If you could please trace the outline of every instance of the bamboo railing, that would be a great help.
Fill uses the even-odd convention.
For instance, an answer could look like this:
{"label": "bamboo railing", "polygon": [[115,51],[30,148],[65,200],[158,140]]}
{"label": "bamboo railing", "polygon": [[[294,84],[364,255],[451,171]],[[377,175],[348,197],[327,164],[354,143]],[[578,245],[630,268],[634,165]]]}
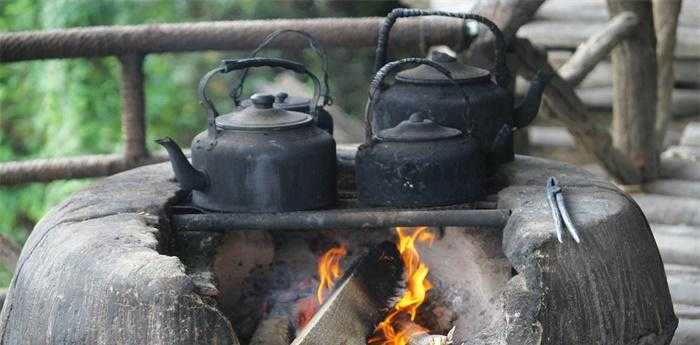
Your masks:
{"label": "bamboo railing", "polygon": [[[124,26],[111,26],[9,33],[0,34],[0,64],[34,60],[51,59],[86,58],[117,56],[121,64],[121,130],[125,148],[123,153],[18,161],[0,162],[0,185],[12,185],[34,182],[46,182],[56,180],[105,176],[136,167],[166,160],[167,156],[161,153],[152,154],[146,149],[145,102],[143,61],[147,54],[171,53],[214,50],[252,50],[270,33],[279,29],[294,29],[306,31],[315,36],[324,47],[333,48],[341,47],[350,48],[375,47],[378,27],[384,18],[326,18],[316,19],[236,21]],[[465,39],[465,26],[461,21],[431,18],[424,20],[401,21],[392,32],[392,46],[396,48],[415,47],[419,41],[422,46],[445,44],[458,47]],[[279,40],[271,47],[285,49],[306,46],[306,41],[290,36],[288,40]]]}

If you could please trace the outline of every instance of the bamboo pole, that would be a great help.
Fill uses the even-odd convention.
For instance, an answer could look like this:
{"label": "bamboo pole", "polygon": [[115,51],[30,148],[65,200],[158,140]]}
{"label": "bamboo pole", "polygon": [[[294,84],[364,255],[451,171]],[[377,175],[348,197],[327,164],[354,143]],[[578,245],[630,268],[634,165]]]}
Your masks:
{"label": "bamboo pole", "polygon": [[[119,55],[214,50],[252,50],[271,32],[281,29],[292,29],[305,31],[314,36],[325,47],[355,48],[375,47],[378,27],[384,18],[371,17],[367,18],[328,18],[306,19],[250,20],[190,23],[138,25],[126,26],[102,26],[68,29],[6,33],[0,34],[0,62],[7,62],[59,58],[81,58]],[[456,41],[463,36],[463,22],[455,20],[446,21],[428,18],[421,20],[403,21],[397,24],[392,32],[391,47],[412,48],[423,39],[428,45],[448,44],[454,46],[464,43]],[[291,36],[287,39],[274,41],[269,48],[294,48],[304,46],[308,43],[301,38]]]}
{"label": "bamboo pole", "polygon": [[148,156],[145,139],[146,135],[145,110],[145,98],[143,64],[144,56],[137,54],[128,54],[120,57],[121,67],[121,83],[120,87],[121,99],[121,122],[122,134],[124,145],[124,155],[126,160],[140,160]]}

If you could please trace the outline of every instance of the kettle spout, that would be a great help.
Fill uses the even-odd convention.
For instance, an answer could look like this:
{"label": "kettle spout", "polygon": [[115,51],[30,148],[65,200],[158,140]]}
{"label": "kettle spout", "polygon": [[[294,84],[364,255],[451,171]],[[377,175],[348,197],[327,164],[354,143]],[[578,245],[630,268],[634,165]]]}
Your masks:
{"label": "kettle spout", "polygon": [[155,140],[155,141],[167,150],[174,173],[182,189],[189,191],[192,190],[204,190],[208,184],[208,179],[205,173],[193,167],[178,145],[173,139],[168,137]]}
{"label": "kettle spout", "polygon": [[545,88],[553,76],[553,74],[540,72],[538,72],[525,97],[518,106],[517,105],[514,111],[514,127],[521,128],[526,126],[532,122],[536,116],[539,110],[543,93]]}

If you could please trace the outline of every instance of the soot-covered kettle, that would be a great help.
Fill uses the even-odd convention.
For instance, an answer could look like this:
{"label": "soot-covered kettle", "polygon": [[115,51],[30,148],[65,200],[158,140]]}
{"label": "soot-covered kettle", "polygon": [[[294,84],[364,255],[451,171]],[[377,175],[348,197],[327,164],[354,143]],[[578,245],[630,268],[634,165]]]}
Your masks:
{"label": "soot-covered kettle", "polygon": [[491,71],[474,66],[462,64],[455,58],[445,53],[435,52],[430,56],[430,60],[440,65],[449,71],[453,79],[461,86],[463,93],[454,88],[446,76],[427,65],[422,65],[403,71],[396,76],[394,86],[385,92],[381,99],[375,105],[376,116],[373,125],[379,130],[393,127],[405,120],[411,115],[427,104],[433,111],[435,121],[450,127],[466,130],[470,124],[464,123],[461,115],[464,92],[468,96],[470,107],[470,115],[474,121],[473,135],[476,137],[490,164],[494,165],[513,160],[513,151],[512,130],[528,125],[538,113],[542,92],[550,76],[540,74],[521,103],[514,107],[514,94],[509,89],[511,76],[506,64],[505,43],[502,33],[494,23],[482,16],[470,14],[412,9],[396,9],[389,13],[379,31],[375,65],[375,72],[387,63],[387,53],[390,31],[397,19],[407,17],[432,16],[443,16],[476,21],[486,26],[495,35],[495,62]]}
{"label": "soot-covered kettle", "polygon": [[[366,112],[366,141],[359,147],[356,158],[356,180],[359,202],[366,206],[406,207],[410,208],[458,204],[478,200],[482,195],[482,184],[484,165],[484,158],[469,126],[465,131],[444,125],[438,120],[442,115],[427,107],[411,115],[405,120],[391,128],[375,131],[372,118],[388,114],[376,112],[375,105],[395,86],[391,86],[382,91],[384,79],[401,67],[417,65],[435,69],[438,73],[442,73],[458,92],[463,92],[457,81],[453,80],[449,71],[440,65],[427,59],[408,58],[388,63],[377,72],[370,85],[370,96]],[[473,123],[470,113],[471,107],[463,93],[460,115],[464,123]],[[419,95],[407,94],[406,97],[419,97]]]}
{"label": "soot-covered kettle", "polygon": [[[320,100],[321,104],[316,106],[317,118],[317,125],[332,135],[334,123],[332,117],[325,107],[332,104],[332,99],[330,93],[328,70],[328,58],[325,51],[318,41],[310,34],[303,31],[288,29],[274,31],[269,34],[249,56],[251,58],[255,57],[265,48],[271,43],[279,38],[288,34],[295,34],[304,38],[309,44],[310,49],[317,54],[321,60],[321,67],[323,74],[321,95]],[[312,99],[307,97],[291,96],[285,92],[280,92],[275,95],[274,107],[281,109],[306,113],[310,113],[311,108],[310,106]],[[247,107],[253,105],[250,99],[241,99],[243,88],[247,74],[247,69],[244,69],[238,81],[233,87],[230,95],[233,100],[235,106]]]}
{"label": "soot-covered kettle", "polygon": [[[192,191],[192,201],[195,206],[208,210],[230,212],[275,212],[318,209],[333,205],[337,201],[336,178],[336,147],[332,136],[315,125],[316,108],[320,94],[320,81],[301,64],[282,59],[262,58],[252,58],[237,60],[224,60],[221,65],[204,75],[199,84],[198,94],[208,116],[208,129],[194,137],[191,147],[192,165],[175,142],[169,138],[158,140],[167,150],[178,182],[183,189]],[[281,67],[307,76],[314,82],[315,90],[310,106],[310,114],[282,109],[274,107],[275,96],[270,94],[256,94],[251,97],[251,107],[239,108],[221,117],[206,93],[207,84],[213,76],[251,67]]]}

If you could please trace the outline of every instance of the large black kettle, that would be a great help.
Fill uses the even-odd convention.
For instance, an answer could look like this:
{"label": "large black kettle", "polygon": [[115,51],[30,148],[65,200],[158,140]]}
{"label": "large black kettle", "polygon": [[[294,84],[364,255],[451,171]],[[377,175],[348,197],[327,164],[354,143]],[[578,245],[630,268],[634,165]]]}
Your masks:
{"label": "large black kettle", "polygon": [[[321,60],[321,67],[323,74],[323,80],[320,100],[321,104],[316,106],[317,118],[317,125],[332,135],[334,126],[332,117],[324,107],[332,104],[332,99],[330,95],[329,79],[328,74],[328,57],[318,40],[308,33],[303,31],[288,29],[273,31],[250,53],[249,58],[257,57],[258,53],[280,37],[286,34],[296,34],[306,39],[312,51],[316,53]],[[276,108],[310,114],[312,99],[307,97],[291,96],[284,92],[280,92],[275,95],[275,101],[273,106]],[[234,84],[230,95],[235,105],[245,107],[253,105],[250,99],[241,99],[243,88],[247,74],[247,69],[244,69],[237,83]]]}
{"label": "large black kettle", "polygon": [[[367,140],[359,147],[356,158],[356,183],[358,191],[358,198],[361,204],[371,206],[400,207],[422,207],[458,204],[481,199],[483,187],[484,158],[473,135],[472,127],[464,131],[441,124],[437,113],[433,112],[415,113],[394,127],[378,131],[373,130],[373,118],[385,115],[374,111],[374,107],[394,86],[389,87],[381,94],[384,79],[401,67],[417,65],[435,69],[438,73],[442,73],[459,93],[463,93],[459,84],[451,76],[449,71],[440,65],[427,59],[408,58],[387,64],[377,72],[370,86],[370,97],[366,113]],[[466,123],[472,123],[470,114],[471,106],[463,94],[459,117]],[[421,96],[407,93],[406,97],[419,97]]]}
{"label": "large black kettle", "polygon": [[[424,16],[443,16],[474,20],[485,25],[495,35],[495,63],[491,71],[474,66],[462,64],[453,57],[444,53],[436,52],[430,56],[430,60],[439,64],[450,72],[453,79],[457,81],[469,98],[470,116],[476,121],[473,133],[491,164],[499,164],[513,159],[512,131],[527,125],[533,120],[538,111],[543,90],[550,77],[540,74],[519,106],[514,106],[514,94],[508,89],[511,77],[505,62],[505,42],[502,33],[494,23],[479,15],[410,9],[395,9],[386,18],[384,24],[380,27],[375,65],[375,72],[387,63],[387,49],[390,31],[398,18]],[[414,68],[403,71],[396,76],[396,81],[393,87],[385,93],[375,106],[376,115],[373,125],[380,130],[393,127],[406,119],[415,112],[429,110],[436,121],[446,126],[458,128],[464,131],[470,124],[464,123],[461,116],[462,93],[451,86],[445,75],[425,65],[421,65]]]}
{"label": "large black kettle", "polygon": [[[209,210],[231,212],[274,212],[317,209],[333,205],[337,201],[336,178],[336,147],[332,136],[314,124],[320,89],[320,81],[302,65],[288,60],[265,58],[252,58],[237,60],[224,60],[220,66],[207,73],[200,81],[198,91],[201,102],[208,114],[208,129],[194,137],[191,147],[192,163],[191,165],[176,143],[168,138],[157,141],[167,149],[177,179],[183,190],[192,190],[192,201],[194,205]],[[215,75],[252,67],[281,67],[307,76],[314,82],[315,89],[310,114],[274,108],[275,96],[270,94],[256,94],[251,97],[252,106],[220,116],[206,93],[207,82]]]}

